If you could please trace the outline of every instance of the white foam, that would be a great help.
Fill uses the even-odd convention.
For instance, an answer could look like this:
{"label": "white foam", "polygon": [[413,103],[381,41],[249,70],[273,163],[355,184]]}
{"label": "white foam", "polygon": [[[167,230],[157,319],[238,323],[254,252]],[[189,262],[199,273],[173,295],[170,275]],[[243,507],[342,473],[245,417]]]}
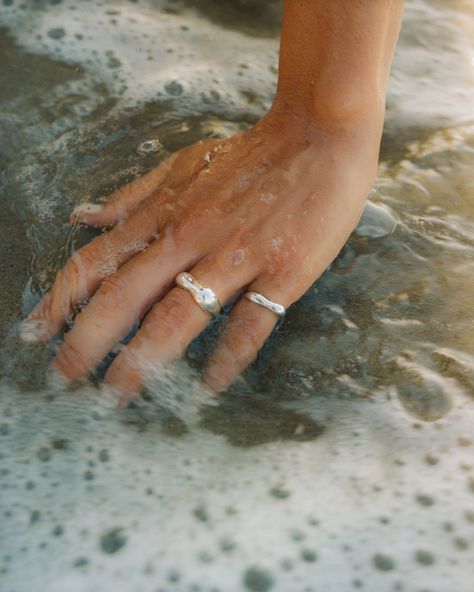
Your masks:
{"label": "white foam", "polygon": [[[16,2],[11,6],[0,8],[0,21],[10,29],[19,44],[34,53],[41,53],[80,65],[109,86],[112,94],[121,97],[122,101],[135,104],[157,99],[168,99],[181,107],[202,110],[207,102],[213,110],[244,111],[261,115],[271,103],[275,87],[278,39],[246,35],[234,30],[224,29],[204,18],[201,13],[180,6],[176,14],[167,13],[165,0],[133,2],[119,1],[99,3],[84,0],[79,3],[71,1],[45,4],[35,9],[21,10]],[[470,4],[455,5],[428,0],[412,0],[406,3],[405,17],[392,71],[388,101],[387,126],[456,124],[471,119],[474,99],[474,80],[472,39],[474,34],[474,10]],[[245,98],[249,92],[257,98],[253,101]]]}

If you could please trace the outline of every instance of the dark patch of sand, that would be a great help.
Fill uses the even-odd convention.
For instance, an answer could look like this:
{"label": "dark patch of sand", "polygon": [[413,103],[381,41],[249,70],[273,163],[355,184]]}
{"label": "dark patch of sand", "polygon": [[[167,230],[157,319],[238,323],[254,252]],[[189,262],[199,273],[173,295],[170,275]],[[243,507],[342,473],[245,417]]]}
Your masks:
{"label": "dark patch of sand", "polygon": [[0,280],[1,284],[0,301],[0,348],[9,326],[21,315],[21,294],[26,282],[30,252],[26,238],[24,224],[10,210],[5,202],[4,195],[0,208]]}

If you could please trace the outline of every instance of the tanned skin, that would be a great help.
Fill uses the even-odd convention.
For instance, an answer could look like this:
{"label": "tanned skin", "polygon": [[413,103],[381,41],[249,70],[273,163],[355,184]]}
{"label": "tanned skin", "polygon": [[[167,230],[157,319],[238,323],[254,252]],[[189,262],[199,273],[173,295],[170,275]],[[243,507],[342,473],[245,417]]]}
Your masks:
{"label": "tanned skin", "polygon": [[[142,388],[147,366],[166,365],[183,354],[191,340],[204,329],[210,318],[186,291],[174,285],[175,276],[185,270],[213,289],[223,304],[245,289],[256,291],[287,307],[299,299],[335,258],[356,225],[376,175],[389,70],[401,23],[403,0],[286,0],[282,28],[278,86],[272,109],[251,129],[226,141],[204,140],[181,150],[148,174],[113,193],[102,207],[85,205],[73,212],[72,219],[94,227],[110,229],[74,254],[23,326],[23,338],[47,340],[60,331],[76,309],[87,301],[68,332],[53,363],[56,370],[70,380],[84,379],[127,334],[137,320],[142,320],[138,333],[113,361],[104,379],[126,398]],[[276,324],[276,316],[261,306],[240,297],[234,305],[225,326],[203,369],[203,380],[215,391],[225,390],[255,357]]]}

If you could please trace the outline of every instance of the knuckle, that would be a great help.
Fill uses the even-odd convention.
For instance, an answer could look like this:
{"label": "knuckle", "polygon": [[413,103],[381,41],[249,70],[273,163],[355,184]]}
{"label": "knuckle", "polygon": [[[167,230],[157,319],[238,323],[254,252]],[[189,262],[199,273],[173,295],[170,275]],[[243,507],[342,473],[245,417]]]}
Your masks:
{"label": "knuckle", "polygon": [[246,341],[236,340],[223,346],[221,355],[216,356],[220,359],[221,372],[227,375],[232,375],[237,374],[244,370],[253,360],[258,352],[253,350]]}
{"label": "knuckle", "polygon": [[243,317],[235,321],[234,333],[242,342],[247,344],[247,349],[250,347],[256,353],[260,348],[262,341],[261,330],[259,324],[255,318]]}
{"label": "knuckle", "polygon": [[64,341],[56,358],[55,363],[63,373],[71,379],[83,377],[89,373],[90,367],[90,362],[82,352],[72,342],[71,338],[66,334]]}
{"label": "knuckle", "polygon": [[175,239],[178,244],[184,244],[193,241],[199,240],[199,237],[205,236],[208,243],[211,237],[209,230],[215,221],[215,212],[207,205],[202,201],[198,205],[194,205],[188,208],[185,213],[181,214],[178,220],[176,218],[175,229]]}
{"label": "knuckle", "polygon": [[71,257],[70,262],[78,271],[80,270],[89,269],[96,264],[98,259],[100,247],[101,237],[98,237],[88,244],[83,247],[76,253]]}
{"label": "knuckle", "polygon": [[166,298],[161,302],[150,322],[154,330],[163,335],[169,335],[176,332],[178,333],[184,329],[188,322],[190,314],[188,306],[183,300],[181,294],[170,292]]}
{"label": "knuckle", "polygon": [[117,273],[104,279],[101,284],[94,299],[98,304],[109,311],[117,310],[118,311],[122,311],[130,307],[130,297],[128,288],[126,283]]}
{"label": "knuckle", "polygon": [[230,358],[234,365],[240,369],[246,367],[256,356],[262,344],[262,335],[257,322],[252,319],[244,317],[235,321],[229,329],[224,337],[225,343],[226,357]]}
{"label": "knuckle", "polygon": [[193,210],[191,210],[178,221],[177,222],[175,228],[175,241],[179,244],[189,241],[190,238],[195,236],[200,233],[202,225],[202,221],[198,215],[194,216]]}

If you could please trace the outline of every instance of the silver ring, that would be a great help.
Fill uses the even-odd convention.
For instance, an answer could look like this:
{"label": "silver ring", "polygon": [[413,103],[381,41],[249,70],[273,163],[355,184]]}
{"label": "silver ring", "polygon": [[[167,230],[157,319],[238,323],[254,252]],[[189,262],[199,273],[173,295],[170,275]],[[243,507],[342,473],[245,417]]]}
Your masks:
{"label": "silver ring", "polygon": [[216,317],[221,311],[221,305],[213,290],[199,283],[191,274],[184,272],[177,274],[175,281],[177,285],[181,288],[185,289],[193,298],[198,305],[206,312]]}
{"label": "silver ring", "polygon": [[262,294],[257,292],[249,291],[243,295],[250,301],[262,306],[266,308],[280,318],[285,317],[286,310],[284,306],[278,303],[272,301],[267,298]]}

